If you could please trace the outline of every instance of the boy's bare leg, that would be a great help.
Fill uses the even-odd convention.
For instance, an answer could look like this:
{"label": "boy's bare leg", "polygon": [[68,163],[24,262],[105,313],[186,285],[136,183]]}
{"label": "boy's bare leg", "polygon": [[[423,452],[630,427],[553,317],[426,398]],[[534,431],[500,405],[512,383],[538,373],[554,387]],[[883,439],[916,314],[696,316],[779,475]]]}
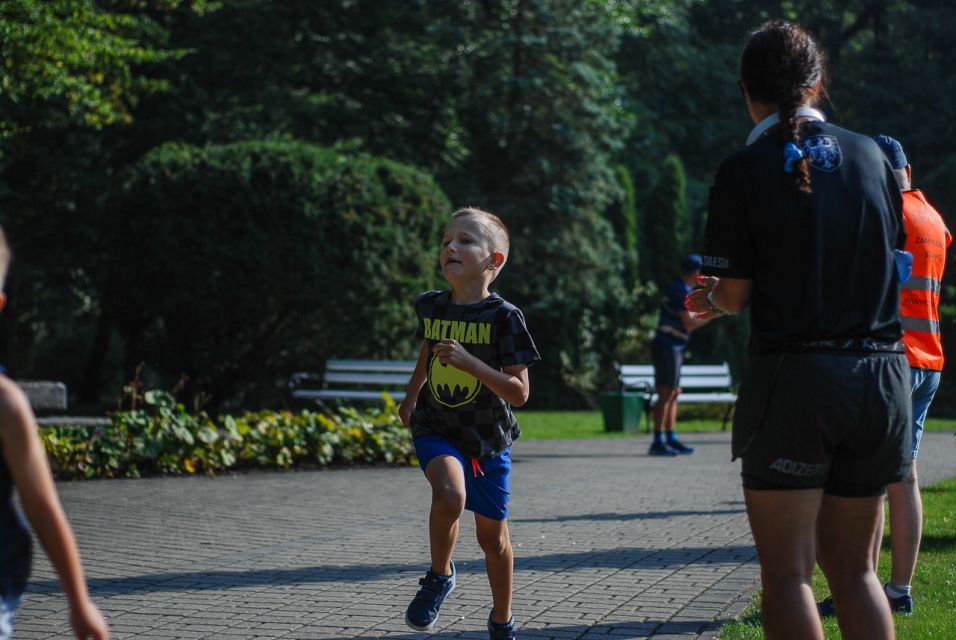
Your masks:
{"label": "boy's bare leg", "polygon": [[662,385],[657,387],[658,397],[657,403],[653,406],[653,412],[654,432],[664,432],[671,414],[671,397],[674,391],[674,387],[664,386]]}
{"label": "boy's bare leg", "polygon": [[674,395],[669,404],[669,413],[666,419],[664,430],[667,432],[673,431],[675,427],[676,423],[678,406],[677,393],[679,393],[679,389],[676,389]]}
{"label": "boy's bare leg", "polygon": [[432,571],[439,575],[446,576],[451,575],[451,560],[459,530],[459,520],[463,512],[466,498],[464,472],[460,462],[452,456],[443,455],[435,458],[428,463],[426,470],[426,476],[432,488],[432,503],[429,518],[429,533],[432,563]]}
{"label": "boy's bare leg", "polygon": [[485,555],[486,569],[493,598],[492,621],[499,624],[504,624],[510,621],[512,617],[511,605],[513,582],[513,552],[506,520],[494,520],[476,513],[475,516],[477,539]]}

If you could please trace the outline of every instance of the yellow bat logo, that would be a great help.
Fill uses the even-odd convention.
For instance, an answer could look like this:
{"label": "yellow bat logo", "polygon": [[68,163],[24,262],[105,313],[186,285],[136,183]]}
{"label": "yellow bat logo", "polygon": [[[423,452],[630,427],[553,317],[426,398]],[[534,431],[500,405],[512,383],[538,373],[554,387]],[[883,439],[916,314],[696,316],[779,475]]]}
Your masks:
{"label": "yellow bat logo", "polygon": [[430,360],[428,374],[428,382],[433,395],[440,404],[451,408],[458,407],[473,401],[481,388],[481,383],[477,378],[455,367],[441,364],[438,357],[433,355]]}

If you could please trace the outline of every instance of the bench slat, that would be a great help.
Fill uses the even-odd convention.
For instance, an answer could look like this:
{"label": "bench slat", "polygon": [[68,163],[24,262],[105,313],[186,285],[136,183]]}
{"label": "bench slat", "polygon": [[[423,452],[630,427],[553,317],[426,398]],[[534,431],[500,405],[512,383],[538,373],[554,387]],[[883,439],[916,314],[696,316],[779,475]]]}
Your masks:
{"label": "bench slat", "polygon": [[[725,364],[721,365],[683,365],[681,369],[683,375],[685,371],[689,375],[730,375],[729,365]],[[653,375],[654,371],[653,365],[633,364],[621,364],[619,370],[621,375]]]}
{"label": "bench slat", "polygon": [[417,361],[413,360],[390,360],[386,361],[362,359],[331,359],[326,362],[326,372],[336,371],[375,372],[392,372],[397,373],[406,372],[410,374],[414,371]]}
{"label": "bench slat", "polygon": [[[311,400],[318,399],[333,399],[337,398],[346,399],[382,400],[382,391],[343,390],[333,389],[297,389],[292,392],[293,397],[299,399]],[[405,398],[405,391],[386,391],[392,398],[399,401]]]}
{"label": "bench slat", "polygon": [[404,386],[408,384],[411,376],[401,373],[396,374],[378,373],[351,373],[327,372],[324,379],[327,384],[356,384],[379,385],[389,385]]}
{"label": "bench slat", "polygon": [[[683,388],[689,388],[702,389],[706,388],[723,389],[729,389],[732,385],[732,381],[728,378],[694,377],[685,377],[682,373],[679,385]],[[654,377],[636,376],[622,376],[621,381],[625,388],[649,386],[654,388]]]}

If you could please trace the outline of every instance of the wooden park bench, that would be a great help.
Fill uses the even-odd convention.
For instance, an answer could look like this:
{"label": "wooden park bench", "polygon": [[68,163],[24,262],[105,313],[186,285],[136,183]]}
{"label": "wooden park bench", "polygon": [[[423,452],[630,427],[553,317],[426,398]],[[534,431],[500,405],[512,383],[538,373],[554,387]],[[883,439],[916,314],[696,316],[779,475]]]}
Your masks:
{"label": "wooden park bench", "polygon": [[53,425],[61,425],[81,427],[88,427],[112,424],[108,417],[86,416],[71,416],[61,414],[68,409],[68,399],[67,388],[64,382],[40,380],[15,380],[16,384],[25,392],[33,410],[37,415],[37,423],[42,426]]}
{"label": "wooden park bench", "polygon": [[328,359],[326,363],[324,374],[298,372],[291,375],[289,383],[292,397],[296,399],[317,401],[330,400],[359,400],[368,401],[382,400],[382,394],[387,393],[398,402],[405,397],[405,390],[416,365],[416,360]]}
{"label": "wooden park bench", "polygon": [[[682,365],[680,373],[680,386],[682,390],[678,398],[678,403],[707,403],[728,404],[722,423],[722,431],[725,429],[737,398],[728,363],[719,364],[697,365]],[[655,388],[653,364],[620,364],[618,368],[621,391],[635,391],[642,394],[646,425],[649,432],[651,412],[658,398]]]}

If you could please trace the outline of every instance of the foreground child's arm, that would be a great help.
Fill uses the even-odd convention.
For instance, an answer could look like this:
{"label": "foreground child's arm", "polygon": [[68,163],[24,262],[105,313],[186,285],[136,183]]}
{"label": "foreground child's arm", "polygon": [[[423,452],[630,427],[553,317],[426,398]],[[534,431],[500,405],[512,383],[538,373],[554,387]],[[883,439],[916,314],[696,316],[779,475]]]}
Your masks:
{"label": "foreground child's arm", "polygon": [[35,418],[23,392],[10,380],[0,377],[0,440],[4,457],[18,491],[25,514],[41,542],[58,574],[71,611],[71,624],[77,637],[83,639],[106,640],[109,636],[107,626],[99,611],[89,598],[72,530],[60,504],[46,456],[36,430]]}
{"label": "foreground child's arm", "polygon": [[498,396],[513,406],[518,407],[523,406],[527,401],[530,394],[530,384],[526,364],[506,366],[500,371],[493,368],[481,360],[470,354],[461,344],[454,340],[446,339],[439,342],[434,346],[433,351],[438,357],[441,364],[450,365],[473,375]]}
{"label": "foreground child's arm", "polygon": [[406,390],[406,394],[399,408],[399,415],[404,426],[408,427],[410,422],[410,417],[416,406],[418,395],[427,378],[428,346],[428,341],[423,341],[419,356],[414,370]]}

